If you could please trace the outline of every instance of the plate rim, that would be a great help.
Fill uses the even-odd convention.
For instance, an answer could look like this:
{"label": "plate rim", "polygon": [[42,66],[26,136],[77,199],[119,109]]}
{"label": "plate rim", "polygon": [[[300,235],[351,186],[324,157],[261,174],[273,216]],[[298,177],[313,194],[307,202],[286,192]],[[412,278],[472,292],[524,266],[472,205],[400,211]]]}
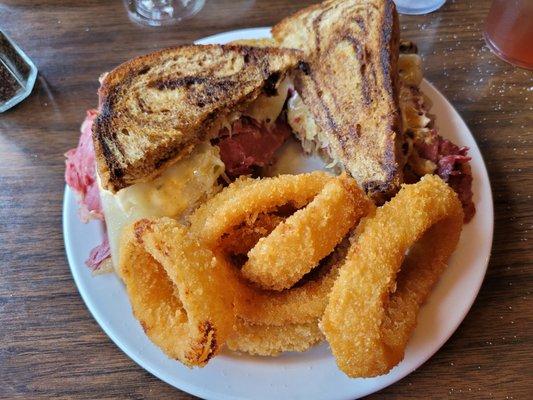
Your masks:
{"label": "plate rim", "polygon": [[[122,342],[109,325],[104,317],[96,309],[95,303],[88,301],[90,297],[85,287],[81,282],[81,277],[76,270],[75,265],[74,247],[68,219],[71,215],[67,212],[71,206],[74,193],[65,185],[62,207],[62,226],[65,249],[70,270],[78,290],[88,310],[107,336],[131,359],[138,365],[159,379],[173,387],[199,397],[206,398],[242,399],[242,397],[211,390],[210,388],[190,384],[186,378],[170,377],[162,371],[155,368]],[[465,311],[458,320],[453,329],[449,329],[442,342],[424,357],[419,364],[405,370],[395,379],[390,382],[385,382],[359,396],[361,397],[375,393],[401,380],[420,367],[437,352],[441,349],[455,332],[466,317],[477,298],[485,278],[492,251],[494,228],[494,208],[491,183],[485,161],[473,134],[461,115],[442,93],[431,83],[424,78],[424,84],[429,86],[453,112],[455,112],[476,146],[482,168],[478,173],[486,180],[488,187],[483,187],[488,209],[484,210],[488,215],[490,246],[483,264],[483,275],[476,287],[472,287],[472,297],[466,304]],[[233,36],[232,40],[237,40],[234,36],[245,38],[258,38],[270,36],[270,27],[257,27],[253,28],[245,28],[222,32],[202,38],[193,43],[198,44],[204,44],[205,42],[219,40],[227,36]],[[339,396],[333,398],[344,399],[353,399],[353,395]]]}

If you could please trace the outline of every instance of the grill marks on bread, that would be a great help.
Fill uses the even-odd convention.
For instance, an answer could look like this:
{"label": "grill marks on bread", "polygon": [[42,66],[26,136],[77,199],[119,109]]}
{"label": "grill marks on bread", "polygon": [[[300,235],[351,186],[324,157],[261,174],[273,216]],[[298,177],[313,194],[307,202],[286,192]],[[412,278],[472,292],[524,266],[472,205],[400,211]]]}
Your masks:
{"label": "grill marks on bread", "polygon": [[401,121],[397,93],[397,64],[399,40],[399,30],[397,13],[391,0],[350,0],[346,1],[329,1],[309,7],[284,20],[273,28],[273,35],[282,47],[301,49],[305,54],[309,70],[298,73],[295,82],[296,88],[313,115],[318,126],[327,136],[330,155],[339,162],[376,200],[381,201],[396,191],[401,181]]}
{"label": "grill marks on bread", "polygon": [[113,192],[137,182],[150,180],[168,165],[187,155],[197,143],[206,139],[210,129],[233,112],[243,108],[263,91],[271,92],[275,90],[277,83],[291,68],[295,67],[301,57],[299,52],[294,50],[240,46],[207,45],[203,46],[183,46],[160,51],[128,61],[109,73],[105,78],[99,91],[100,103],[100,112],[93,127],[93,135],[99,173],[104,187]]}

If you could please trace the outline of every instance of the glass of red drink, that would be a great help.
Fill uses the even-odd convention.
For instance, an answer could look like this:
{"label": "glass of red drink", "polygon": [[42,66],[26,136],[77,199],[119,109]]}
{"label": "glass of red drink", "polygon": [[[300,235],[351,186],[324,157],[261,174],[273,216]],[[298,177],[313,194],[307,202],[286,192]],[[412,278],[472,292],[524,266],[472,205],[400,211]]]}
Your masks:
{"label": "glass of red drink", "polygon": [[485,38],[488,46],[496,55],[505,61],[520,67],[533,70],[533,0],[493,0],[486,22],[485,31]]}

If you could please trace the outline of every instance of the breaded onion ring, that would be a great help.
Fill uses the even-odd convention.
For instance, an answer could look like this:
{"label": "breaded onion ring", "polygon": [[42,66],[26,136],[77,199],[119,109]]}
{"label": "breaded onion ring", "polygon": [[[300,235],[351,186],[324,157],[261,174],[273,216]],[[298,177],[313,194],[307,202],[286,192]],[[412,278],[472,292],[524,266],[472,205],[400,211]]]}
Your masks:
{"label": "breaded onion ring", "polygon": [[[399,355],[397,363],[403,359],[404,350],[416,325],[416,319],[419,307],[423,304],[445,269],[447,265],[445,261],[455,249],[460,228],[456,226],[450,230],[450,224],[436,224],[429,229],[419,241],[411,248],[402,265],[402,269],[397,276],[397,290],[391,295],[383,326],[383,341],[391,349],[391,353]],[[438,238],[443,243],[437,243],[434,238]]]}
{"label": "breaded onion ring", "polygon": [[130,227],[126,229],[122,237],[120,267],[135,317],[139,320],[147,336],[170,357],[177,359],[189,367],[205,365],[218,351],[232,331],[234,322],[233,303],[235,295],[231,268],[224,262],[214,257],[213,253],[187,234],[184,228],[175,221],[167,218],[157,220],[139,220]]}
{"label": "breaded onion ring", "polygon": [[[462,227],[463,210],[455,192],[438,177],[433,175],[426,175],[418,183],[404,186],[393,199],[361,222],[356,231],[356,236],[331,292],[328,304],[321,322],[321,328],[327,339],[340,369],[351,377],[371,377],[386,373],[402,359],[407,342],[414,328],[419,307],[440,275],[447,260],[457,245]],[[411,253],[405,267],[405,275],[397,277],[406,253],[411,248]]]}
{"label": "breaded onion ring", "polygon": [[260,179],[242,178],[237,180],[197,209],[189,219],[191,223],[191,232],[199,238],[209,246],[214,246],[221,236],[232,227],[241,223],[246,218],[257,214],[274,210],[278,207],[290,203],[296,208],[300,208],[304,206],[321,191],[325,184],[334,178],[330,175],[319,171],[311,173],[296,175],[282,175],[277,177]]}
{"label": "breaded onion ring", "polygon": [[267,236],[260,239],[257,243],[248,253],[248,259],[241,271],[244,277],[265,289],[278,291],[292,287],[297,282],[307,273],[317,266],[320,260],[332,252],[335,247],[358,221],[369,212],[371,202],[353,179],[343,175],[329,181],[310,203],[277,225],[275,229]]}
{"label": "breaded onion ring", "polygon": [[241,295],[240,300],[236,304],[236,313],[239,318],[251,324],[268,325],[300,324],[313,322],[322,316],[326,307],[329,293],[338,275],[338,270],[347,252],[349,242],[346,238],[337,247],[332,254],[322,261],[317,271],[312,271],[309,277],[304,277],[304,281],[292,288],[277,292],[265,290],[248,285],[240,291]]}
{"label": "breaded onion ring", "polygon": [[256,325],[250,324],[237,318],[234,334],[227,341],[227,345],[230,350],[263,356],[276,356],[283,352],[293,351],[294,352],[302,352],[314,345],[323,340],[323,335],[319,328],[316,320],[312,322],[304,324],[287,324],[279,326],[267,325]]}

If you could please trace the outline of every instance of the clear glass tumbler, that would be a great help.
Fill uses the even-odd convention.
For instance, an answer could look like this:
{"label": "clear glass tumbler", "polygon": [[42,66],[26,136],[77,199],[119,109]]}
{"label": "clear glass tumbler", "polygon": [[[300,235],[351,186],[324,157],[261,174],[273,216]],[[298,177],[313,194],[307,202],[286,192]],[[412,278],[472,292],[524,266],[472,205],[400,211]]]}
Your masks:
{"label": "clear glass tumbler", "polygon": [[484,34],[487,45],[496,55],[505,61],[517,66],[533,70],[533,0],[493,0],[491,8],[487,17]]}
{"label": "clear glass tumbler", "polygon": [[136,22],[146,25],[153,26],[158,26],[174,24],[182,20],[190,17],[194,15],[203,8],[206,0],[125,0],[126,5],[130,18]]}
{"label": "clear glass tumbler", "polygon": [[396,6],[399,13],[404,14],[418,15],[422,14],[426,14],[434,11],[440,8],[444,4],[446,0],[394,0]]}

